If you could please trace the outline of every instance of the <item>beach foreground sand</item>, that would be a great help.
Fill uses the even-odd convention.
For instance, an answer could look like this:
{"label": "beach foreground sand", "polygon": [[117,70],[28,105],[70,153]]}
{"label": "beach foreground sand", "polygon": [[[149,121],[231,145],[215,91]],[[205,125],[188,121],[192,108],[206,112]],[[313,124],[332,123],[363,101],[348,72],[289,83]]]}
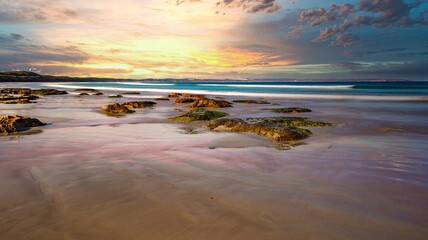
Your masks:
{"label": "beach foreground sand", "polygon": [[[110,99],[105,96],[77,96],[71,94],[62,96],[47,96],[39,99],[37,104],[0,105],[0,115],[13,114],[35,117],[49,124],[26,133],[0,137],[0,239],[389,239],[425,239],[428,235],[428,171],[425,147],[428,143],[426,102],[384,102],[272,99],[267,100],[280,106],[308,107],[314,111],[303,115],[319,120],[335,123],[335,127],[311,129],[314,135],[288,150],[279,150],[273,142],[257,135],[208,131],[196,125],[171,122],[168,118],[177,115],[176,108],[185,109],[184,105],[175,105],[170,101],[159,101],[156,107],[138,110],[134,113],[118,118],[102,114],[97,108],[112,102],[123,102],[142,97],[150,99],[160,96],[140,96]],[[261,110],[267,107],[262,105],[234,104],[233,108],[223,110],[236,117],[278,115]],[[187,134],[189,127],[200,134]]]}

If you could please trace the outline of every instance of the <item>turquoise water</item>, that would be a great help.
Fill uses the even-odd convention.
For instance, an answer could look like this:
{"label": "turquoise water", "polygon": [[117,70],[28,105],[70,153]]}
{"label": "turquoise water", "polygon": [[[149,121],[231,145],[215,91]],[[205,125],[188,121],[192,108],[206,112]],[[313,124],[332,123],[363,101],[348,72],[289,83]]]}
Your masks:
{"label": "turquoise water", "polygon": [[[163,81],[151,82],[139,81],[133,82],[81,82],[62,84],[61,86],[65,88],[70,88],[85,87],[106,90],[157,92],[171,92],[175,91],[200,93],[207,94],[230,95],[258,96],[273,97],[291,97],[294,95],[299,97],[322,98],[329,98],[337,96],[344,98],[348,97],[353,98],[359,96],[374,100],[394,100],[394,96],[399,100],[427,100],[428,96],[428,82],[327,82],[245,82],[205,81],[185,82]],[[58,87],[58,83],[49,85]]]}

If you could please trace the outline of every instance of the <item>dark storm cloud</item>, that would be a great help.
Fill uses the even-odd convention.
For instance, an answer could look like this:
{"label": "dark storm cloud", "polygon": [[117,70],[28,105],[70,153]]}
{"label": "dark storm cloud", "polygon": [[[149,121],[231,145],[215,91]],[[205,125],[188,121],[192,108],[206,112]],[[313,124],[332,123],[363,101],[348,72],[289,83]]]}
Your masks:
{"label": "dark storm cloud", "polygon": [[368,26],[377,28],[398,27],[406,27],[423,26],[428,25],[428,21],[426,20],[427,10],[421,11],[417,17],[411,17],[411,11],[418,8],[421,4],[421,0],[417,0],[411,3],[407,3],[403,0],[359,0],[357,4],[351,4],[347,3],[342,5],[337,5],[333,4],[328,10],[323,8],[306,10],[302,11],[300,15],[299,20],[309,26],[316,26],[328,23],[333,23],[334,25],[323,28],[318,35],[313,41],[316,42],[326,41],[332,38],[336,38],[331,45],[342,45],[348,47],[359,38],[354,35],[349,35],[348,30],[353,27]]}

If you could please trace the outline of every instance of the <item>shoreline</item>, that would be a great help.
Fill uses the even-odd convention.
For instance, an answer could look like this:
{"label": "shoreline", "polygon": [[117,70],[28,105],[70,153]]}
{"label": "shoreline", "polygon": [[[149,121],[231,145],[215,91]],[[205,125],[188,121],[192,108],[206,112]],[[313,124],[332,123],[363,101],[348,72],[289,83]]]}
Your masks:
{"label": "shoreline", "polygon": [[[101,106],[117,102],[122,103],[138,99],[127,95],[123,98],[109,98],[105,96],[77,96],[69,94],[39,98],[36,104],[0,105],[0,113],[31,116],[53,124],[42,128],[41,134],[0,136],[0,196],[0,213],[3,219],[0,225],[0,238],[11,239],[142,239],[314,239],[423,239],[428,234],[426,208],[428,201],[428,168],[424,148],[428,142],[427,116],[423,111],[427,104],[423,102],[367,102],[355,100],[342,101],[326,100],[269,98],[271,105],[235,103],[233,108],[220,109],[236,118],[282,116],[262,109],[284,106],[311,108],[313,112],[296,115],[338,124],[334,127],[313,129],[314,135],[288,150],[277,150],[269,139],[253,134],[209,131],[197,125],[171,122],[169,118],[177,115],[176,107],[187,111],[186,105],[175,105],[171,101],[158,101],[154,109],[144,108],[119,118],[106,116],[97,110]],[[199,134],[186,134],[184,127],[194,128]],[[223,100],[231,101],[236,99],[227,95]]]}

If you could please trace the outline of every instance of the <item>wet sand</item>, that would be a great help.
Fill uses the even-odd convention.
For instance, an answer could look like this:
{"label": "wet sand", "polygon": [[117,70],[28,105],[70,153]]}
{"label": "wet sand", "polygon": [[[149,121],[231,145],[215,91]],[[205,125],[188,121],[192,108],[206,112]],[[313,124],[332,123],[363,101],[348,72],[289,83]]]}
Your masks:
{"label": "wet sand", "polygon": [[[428,144],[427,107],[426,102],[388,102],[270,99],[271,102],[286,106],[310,107],[313,113],[298,115],[338,124],[334,127],[311,129],[315,135],[287,151],[275,149],[275,144],[264,138],[251,134],[223,133],[212,132],[199,128],[200,134],[183,134],[187,125],[170,122],[166,119],[176,114],[175,108],[185,108],[161,101],[152,109],[143,109],[121,118],[109,117],[95,110],[106,103],[135,100],[131,98],[109,99],[105,96],[86,96],[78,98],[72,95],[64,96],[49,96],[38,100],[38,104],[18,105],[0,105],[0,115],[11,114],[28,115],[52,124],[42,128],[40,133],[0,136],[0,239],[426,239],[428,232],[428,161],[426,148]],[[278,115],[261,110],[267,105],[234,104],[234,108],[224,109],[234,117]]]}

